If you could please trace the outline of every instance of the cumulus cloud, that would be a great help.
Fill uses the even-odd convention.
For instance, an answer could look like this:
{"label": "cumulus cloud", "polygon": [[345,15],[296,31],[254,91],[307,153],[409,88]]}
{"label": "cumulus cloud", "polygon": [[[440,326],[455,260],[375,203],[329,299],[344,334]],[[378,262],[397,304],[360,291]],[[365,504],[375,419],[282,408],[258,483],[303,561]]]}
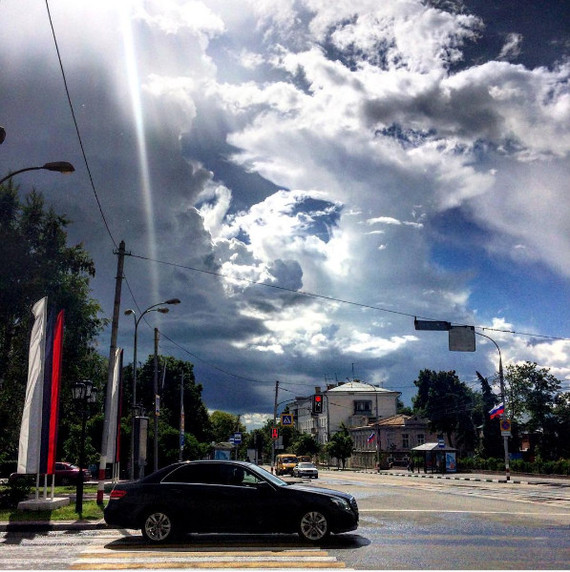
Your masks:
{"label": "cumulus cloud", "polygon": [[[523,37],[509,30],[499,54],[485,47],[485,23],[478,15],[413,0],[380,3],[375,0],[249,0],[240,4],[176,0],[133,2],[120,6],[105,1],[95,7],[63,1],[54,10],[54,22],[91,169],[110,228],[139,258],[127,259],[127,273],[136,301],[142,308],[163,296],[181,298],[184,302],[160,322],[191,352],[211,407],[237,410],[237,394],[248,413],[265,412],[271,407],[274,379],[291,383],[291,390],[302,395],[325,376],[346,376],[354,362],[363,379],[410,393],[418,371],[426,367],[474,372],[480,356],[449,356],[446,343],[436,335],[413,335],[413,315],[470,323],[487,322],[538,333],[550,327],[547,318],[530,318],[514,299],[507,310],[494,295],[516,274],[538,296],[543,292],[528,269],[553,273],[567,292],[570,273],[567,188],[570,141],[569,64],[563,63],[531,67],[524,65]],[[75,138],[44,11],[34,5],[23,11],[3,2],[0,9],[6,21],[19,23],[5,30],[0,59],[4,75],[0,96],[8,138],[1,148],[8,165],[24,156],[41,164],[48,152],[60,153],[78,167],[73,190],[67,181],[64,194],[49,186],[47,196],[76,221],[69,233],[93,252],[99,271],[93,290],[110,314],[115,258],[98,214]],[[565,376],[566,342],[545,340],[531,345],[525,338],[496,333],[510,360],[534,358]],[[482,343],[488,372],[497,367],[493,348]],[[121,325],[121,341],[130,345],[131,331]],[[466,48],[479,51],[477,59],[465,60]]]}

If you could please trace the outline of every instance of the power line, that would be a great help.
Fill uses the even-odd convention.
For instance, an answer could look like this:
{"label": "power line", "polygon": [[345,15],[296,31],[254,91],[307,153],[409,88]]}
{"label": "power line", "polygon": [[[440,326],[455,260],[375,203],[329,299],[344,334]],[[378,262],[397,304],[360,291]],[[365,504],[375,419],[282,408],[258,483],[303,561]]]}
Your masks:
{"label": "power line", "polygon": [[51,31],[63,81],[65,91],[73,122],[84,162],[92,190],[103,222],[108,234],[116,249],[118,245],[112,234],[99,197],[96,188],[88,160],[86,154],[83,142],[70,93],[55,31],[48,0],[45,1]]}
{"label": "power line", "polygon": [[[300,290],[296,290],[282,286],[240,277],[240,281],[247,282],[254,285],[267,287],[301,296],[329,301],[392,314],[415,319],[416,318],[428,320],[437,320],[437,318],[423,316],[404,311],[394,310],[383,307],[366,304],[330,296]],[[198,268],[174,262],[157,259],[141,255],[129,253],[131,257],[168,266],[200,273],[227,279],[232,279],[228,275],[216,271]],[[490,331],[528,337],[553,340],[566,341],[570,341],[570,338],[516,331],[479,325],[471,325],[472,327],[485,331]],[[456,324],[459,325],[470,325],[468,324]]]}

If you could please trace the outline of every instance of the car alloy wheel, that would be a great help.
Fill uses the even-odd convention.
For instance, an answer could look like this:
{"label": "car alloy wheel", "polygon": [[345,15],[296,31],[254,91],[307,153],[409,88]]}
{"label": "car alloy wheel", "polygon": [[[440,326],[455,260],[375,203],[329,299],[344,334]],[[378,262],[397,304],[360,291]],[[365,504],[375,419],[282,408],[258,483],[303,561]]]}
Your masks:
{"label": "car alloy wheel", "polygon": [[142,528],[142,533],[146,540],[156,543],[162,543],[173,537],[173,524],[169,515],[161,511],[155,511],[150,513],[145,517],[144,524]]}
{"label": "car alloy wheel", "polygon": [[329,528],[327,519],[325,515],[318,511],[315,510],[304,513],[301,519],[299,528],[301,537],[306,540],[312,542],[318,542],[326,538],[329,533]]}

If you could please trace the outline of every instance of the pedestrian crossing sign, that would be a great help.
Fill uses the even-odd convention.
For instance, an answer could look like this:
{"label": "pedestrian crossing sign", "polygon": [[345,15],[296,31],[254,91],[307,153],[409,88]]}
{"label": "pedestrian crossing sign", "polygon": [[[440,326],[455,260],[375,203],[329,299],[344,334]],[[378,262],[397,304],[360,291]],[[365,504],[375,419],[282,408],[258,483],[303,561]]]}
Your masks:
{"label": "pedestrian crossing sign", "polygon": [[281,425],[286,426],[292,426],[293,424],[293,415],[291,414],[281,414]]}

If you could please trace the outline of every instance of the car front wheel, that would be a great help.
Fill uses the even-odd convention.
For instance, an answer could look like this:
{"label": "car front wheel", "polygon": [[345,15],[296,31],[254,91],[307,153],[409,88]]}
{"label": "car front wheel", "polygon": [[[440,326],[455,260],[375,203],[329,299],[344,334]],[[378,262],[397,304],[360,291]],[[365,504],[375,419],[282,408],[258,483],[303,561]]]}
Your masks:
{"label": "car front wheel", "polygon": [[312,510],[303,514],[300,520],[299,527],[299,532],[302,539],[313,543],[321,541],[327,538],[330,532],[327,517],[321,512],[317,510]]}
{"label": "car front wheel", "polygon": [[155,543],[163,543],[174,538],[174,527],[172,519],[167,513],[161,510],[157,510],[148,513],[145,518],[142,528],[143,537],[148,541]]}

